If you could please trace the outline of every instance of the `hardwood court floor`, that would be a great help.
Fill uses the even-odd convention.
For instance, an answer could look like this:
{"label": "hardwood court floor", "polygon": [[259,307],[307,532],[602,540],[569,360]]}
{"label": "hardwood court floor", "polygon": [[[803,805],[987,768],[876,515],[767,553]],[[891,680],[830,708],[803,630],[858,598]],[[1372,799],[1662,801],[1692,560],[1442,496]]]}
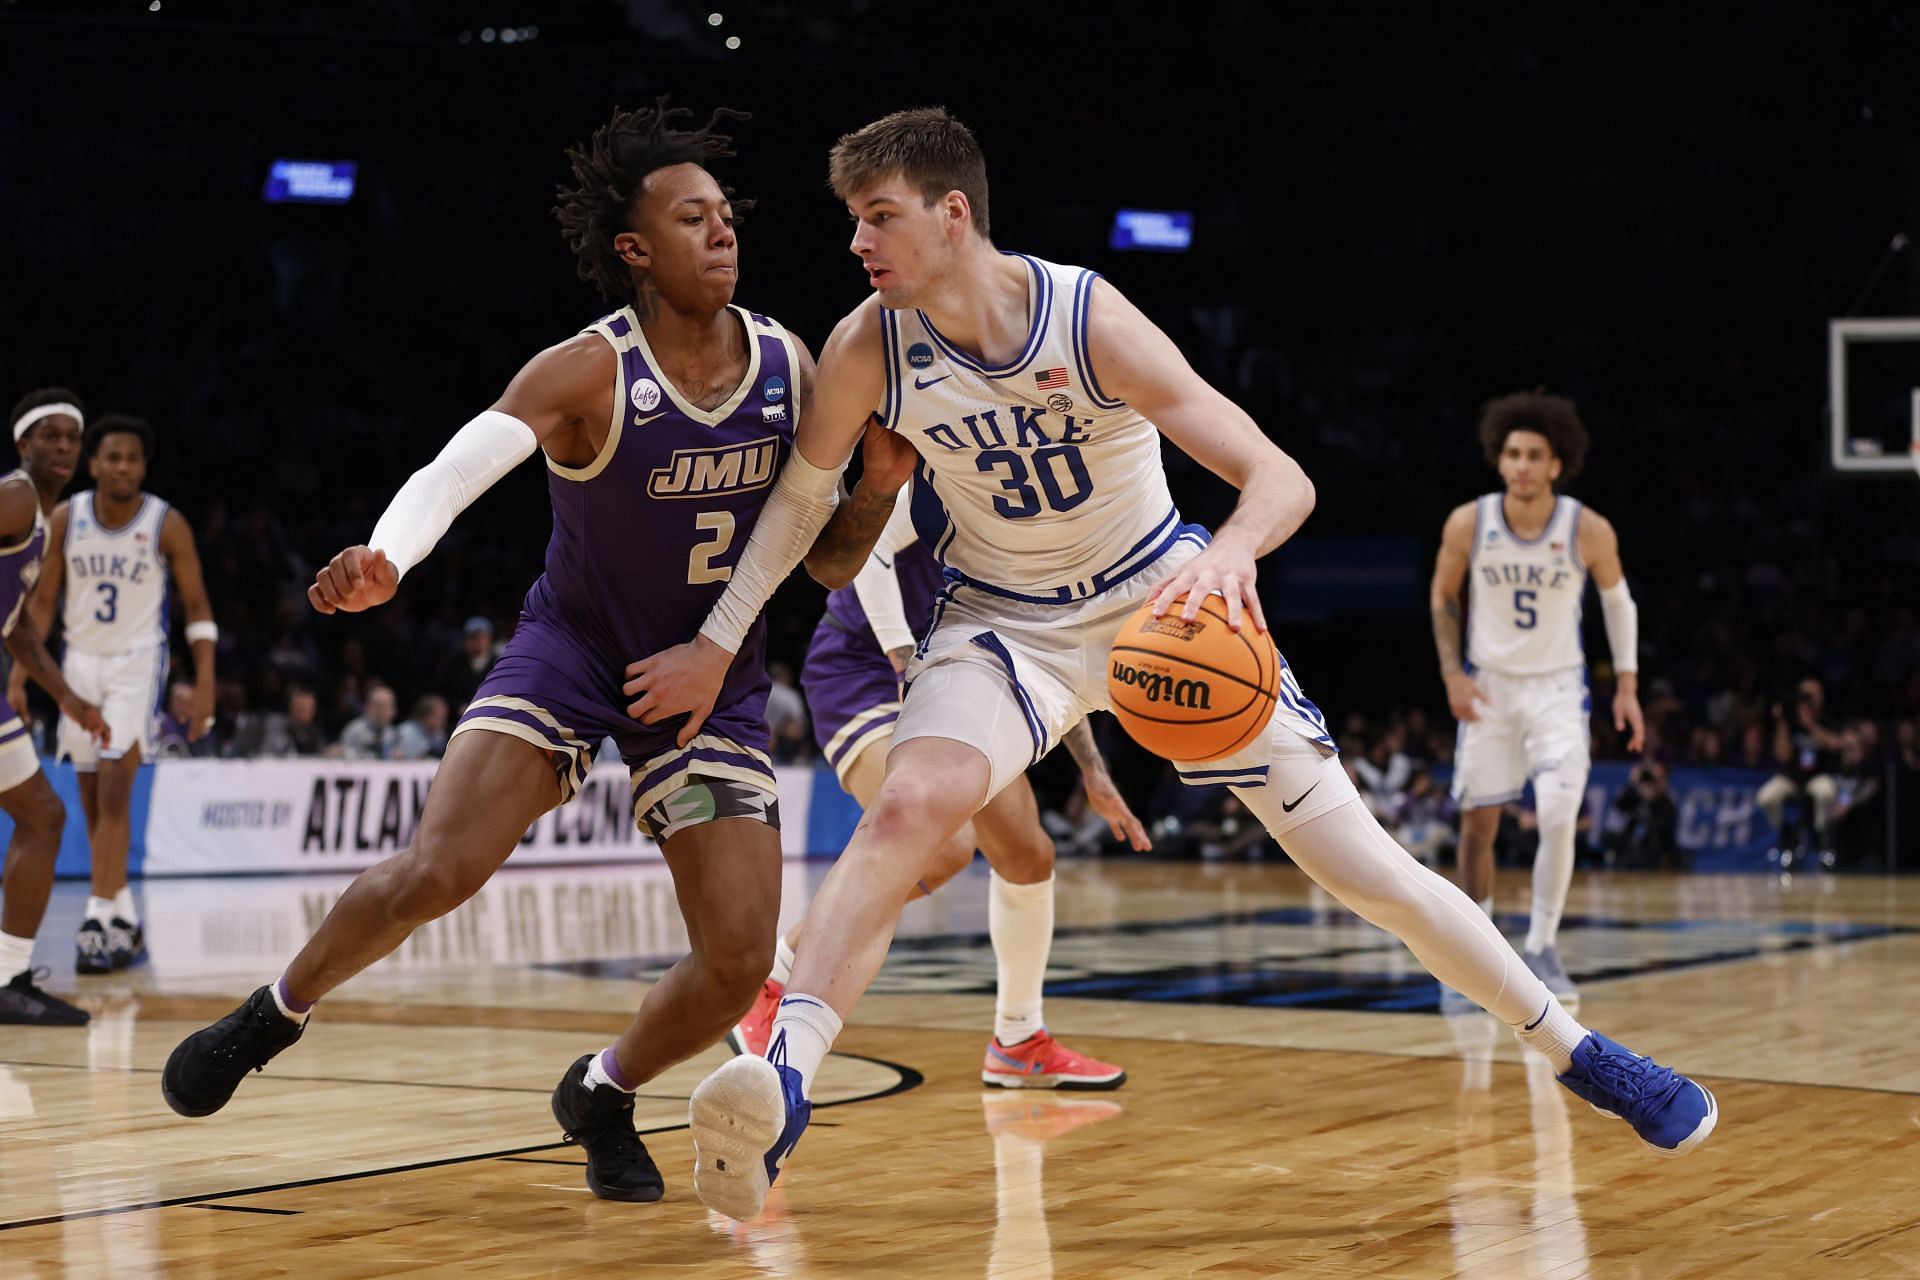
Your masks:
{"label": "hardwood court floor", "polygon": [[[598,1202],[550,1118],[547,1096],[564,1066],[617,1031],[650,975],[685,943],[660,869],[515,871],[324,1003],[306,1037],[211,1119],[181,1120],[159,1098],[157,1072],[174,1043],[273,974],[346,882],[340,878],[152,882],[143,888],[155,960],[130,976],[76,981],[66,949],[85,891],[62,885],[40,958],[97,1013],[86,1030],[0,1029],[0,1276],[474,1276],[871,1277],[1422,1276],[1529,1277],[1920,1276],[1920,1070],[1912,1028],[1920,981],[1920,882],[1873,878],[1580,877],[1562,947],[1584,988],[1583,1021],[1706,1080],[1720,1098],[1721,1126],[1700,1152],[1665,1161],[1566,1093],[1489,1018],[1442,1019],[1412,958],[1284,867],[1123,862],[1063,864],[1047,1018],[1064,1040],[1129,1068],[1127,1087],[1109,1095],[985,1091],[977,1074],[993,1004],[983,876],[971,874],[911,910],[881,983],[858,1010],[822,1075],[822,1107],[761,1220],[742,1226],[708,1214],[691,1195],[685,1094],[718,1059],[712,1052],[643,1087],[636,1117],[670,1182],[660,1205]],[[823,867],[788,867],[789,916]],[[1525,910],[1520,876],[1502,880],[1501,906]]]}

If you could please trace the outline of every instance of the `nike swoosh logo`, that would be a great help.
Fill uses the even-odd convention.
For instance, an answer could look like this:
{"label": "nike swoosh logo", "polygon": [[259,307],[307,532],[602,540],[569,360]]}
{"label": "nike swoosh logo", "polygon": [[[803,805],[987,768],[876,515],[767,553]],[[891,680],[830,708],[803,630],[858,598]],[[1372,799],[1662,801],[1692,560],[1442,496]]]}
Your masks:
{"label": "nike swoosh logo", "polygon": [[1552,1007],[1552,1001],[1550,1000],[1547,1005],[1543,1006],[1541,1014],[1534,1020],[1523,1027],[1524,1031],[1532,1031],[1540,1025]]}
{"label": "nike swoosh logo", "polygon": [[1300,805],[1318,786],[1317,781],[1291,803],[1283,802],[1283,812],[1290,813]]}
{"label": "nike swoosh logo", "polygon": [[925,390],[953,375],[949,374],[930,379],[923,379],[916,377],[914,384],[916,390]]}
{"label": "nike swoosh logo", "polygon": [[666,415],[666,411],[662,411],[645,417],[636,415],[632,425],[636,427],[640,427]]}

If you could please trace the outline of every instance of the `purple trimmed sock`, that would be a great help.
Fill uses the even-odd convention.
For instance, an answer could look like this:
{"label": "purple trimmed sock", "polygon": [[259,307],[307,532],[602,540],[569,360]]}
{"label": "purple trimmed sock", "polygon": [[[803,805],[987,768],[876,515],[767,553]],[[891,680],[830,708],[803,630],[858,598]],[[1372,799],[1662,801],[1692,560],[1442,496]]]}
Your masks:
{"label": "purple trimmed sock", "polygon": [[625,1092],[633,1092],[638,1086],[627,1078],[618,1063],[614,1046],[609,1046],[601,1053],[599,1061],[600,1069],[615,1086]]}
{"label": "purple trimmed sock", "polygon": [[295,998],[288,987],[284,974],[276,983],[276,994],[281,1007],[294,1014],[305,1014],[310,1012],[318,1001],[302,1001]]}

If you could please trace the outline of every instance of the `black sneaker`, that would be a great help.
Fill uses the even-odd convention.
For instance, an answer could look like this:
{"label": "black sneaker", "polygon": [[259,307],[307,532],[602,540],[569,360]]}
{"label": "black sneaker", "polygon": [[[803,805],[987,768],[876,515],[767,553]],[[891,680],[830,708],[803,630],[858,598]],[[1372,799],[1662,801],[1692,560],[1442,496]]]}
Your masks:
{"label": "black sneaker", "polygon": [[270,987],[262,986],[238,1008],[210,1026],[187,1037],[175,1048],[164,1068],[161,1085],[164,1098],[175,1113],[195,1118],[212,1114],[224,1106],[248,1071],[257,1070],[301,1037],[305,1027],[281,1014]]}
{"label": "black sneaker", "polygon": [[148,958],[143,926],[138,923],[130,923],[118,917],[110,919],[107,929],[112,969],[125,969],[142,963]]}
{"label": "black sneaker", "polygon": [[81,926],[76,936],[76,972],[82,974],[100,974],[112,972],[113,966],[110,941],[107,926],[98,920],[87,919]]}
{"label": "black sneaker", "polygon": [[571,1065],[552,1095],[553,1112],[568,1140],[579,1144],[588,1156],[586,1182],[593,1194],[604,1199],[640,1202],[658,1201],[664,1193],[663,1177],[633,1128],[634,1096],[606,1083],[587,1089],[585,1076],[594,1055],[586,1055]]}
{"label": "black sneaker", "polygon": [[0,986],[0,1024],[18,1024],[48,1026],[82,1026],[90,1021],[89,1013],[50,994],[39,987],[36,981],[50,975],[49,968],[23,970],[4,986]]}

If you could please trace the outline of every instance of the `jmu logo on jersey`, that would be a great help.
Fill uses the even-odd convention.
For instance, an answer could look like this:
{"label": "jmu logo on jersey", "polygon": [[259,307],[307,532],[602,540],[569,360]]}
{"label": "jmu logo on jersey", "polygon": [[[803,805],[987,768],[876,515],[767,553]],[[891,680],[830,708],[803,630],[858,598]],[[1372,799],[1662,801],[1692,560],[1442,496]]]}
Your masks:
{"label": "jmu logo on jersey", "polygon": [[1115,658],[1112,662],[1111,675],[1118,683],[1139,687],[1149,703],[1169,703],[1175,707],[1211,709],[1211,683],[1203,679],[1175,678],[1163,672],[1155,672]]}
{"label": "jmu logo on jersey", "polygon": [[1019,405],[1002,405],[963,415],[958,424],[942,423],[923,429],[923,435],[949,453],[971,449],[1037,448],[1060,444],[1085,444],[1092,440],[1086,429],[1094,420],[1063,415],[1054,421],[1045,409]]}
{"label": "jmu logo on jersey", "polygon": [[741,444],[699,449],[675,450],[668,465],[651,471],[648,481],[648,496],[660,499],[703,497],[757,490],[770,484],[777,470],[780,441],[776,435]]}
{"label": "jmu logo on jersey", "polygon": [[69,562],[71,575],[76,579],[115,580],[138,584],[145,582],[149,571],[153,566],[152,561],[142,557],[99,552],[71,556]]}
{"label": "jmu logo on jersey", "polygon": [[1561,588],[1573,580],[1574,575],[1565,568],[1550,568],[1539,564],[1489,564],[1483,562],[1477,566],[1480,578],[1487,587],[1514,587],[1551,590]]}

